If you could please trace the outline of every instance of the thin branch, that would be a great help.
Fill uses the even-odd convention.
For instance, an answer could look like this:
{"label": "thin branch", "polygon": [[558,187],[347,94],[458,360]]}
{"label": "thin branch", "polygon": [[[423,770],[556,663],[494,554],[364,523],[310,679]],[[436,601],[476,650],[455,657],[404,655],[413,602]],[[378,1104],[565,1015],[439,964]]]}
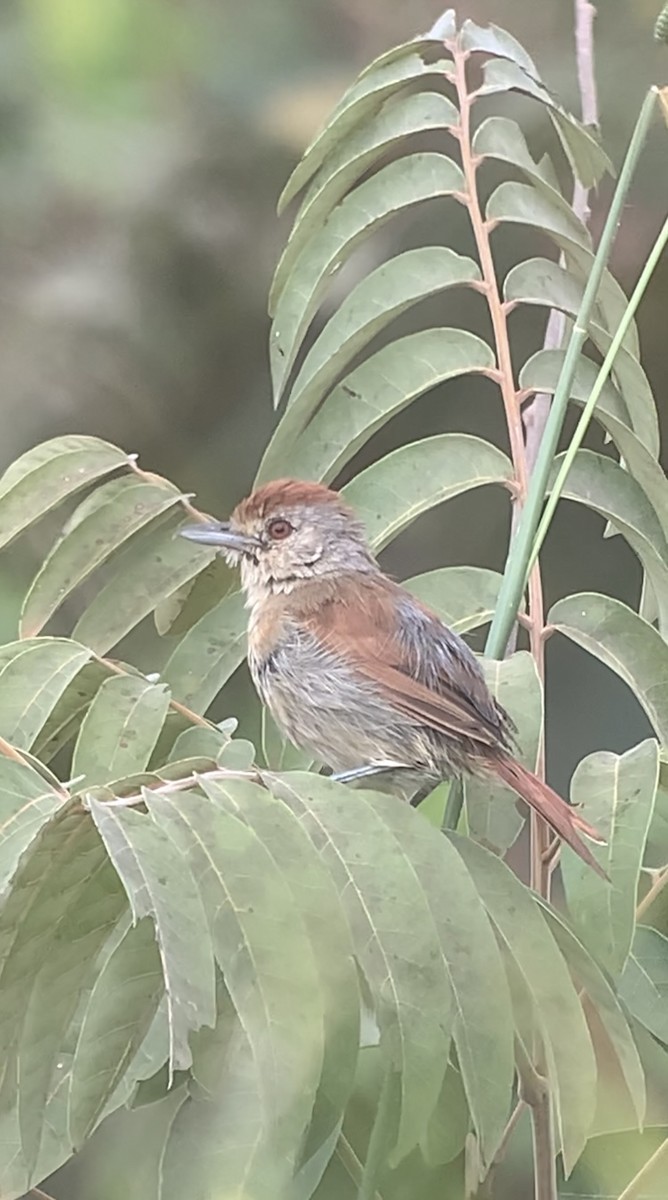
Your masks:
{"label": "thin branch", "polygon": [[[362,1180],[363,1170],[363,1166],[353,1147],[347,1138],[341,1133],[336,1146],[336,1153],[342,1165],[355,1185],[359,1189]],[[376,1190],[373,1200],[382,1200],[381,1194]]]}
{"label": "thin branch", "polygon": [[[181,703],[171,698],[169,702],[169,708],[183,716],[190,722],[207,728],[211,728],[211,723],[207,718],[200,715]],[[99,662],[116,675],[124,676],[129,673],[122,665],[111,659],[104,657],[95,656]]]}
{"label": "thin branch", "polygon": [[[598,126],[599,122],[595,73],[593,28],[596,10],[590,0],[574,0],[576,66],[582,121],[587,125]],[[549,412],[551,397],[545,393],[538,393],[524,409],[523,418],[526,436],[527,461],[531,470],[535,462]],[[565,314],[553,309],[549,317],[542,349],[551,350],[560,348],[564,342],[566,323]],[[587,225],[590,216],[589,191],[575,179],[572,201],[573,212]]]}
{"label": "thin branch", "polygon": [[493,1200],[495,1179],[499,1168],[505,1158],[510,1142],[520,1119],[528,1107],[524,1099],[519,1098],[507,1122],[496,1152],[482,1184],[476,1194],[476,1200]]}
{"label": "thin branch", "polygon": [[[102,801],[106,807],[124,808],[137,806],[145,802],[145,792],[160,796],[167,796],[199,786],[204,782],[242,779],[262,784],[263,780],[260,772],[253,770],[246,771],[221,768],[217,768],[210,771],[194,772],[187,776],[179,779],[170,780],[155,786],[146,785],[141,792]],[[82,802],[84,807],[88,807],[88,799],[94,793],[85,793]]]}
{"label": "thin branch", "polygon": [[520,1040],[516,1038],[515,1051],[516,1063],[519,1080],[520,1099],[528,1106],[531,1118],[534,1173],[534,1200],[557,1200],[558,1192],[556,1170],[556,1153],[554,1139],[550,1089],[546,1078],[533,1064]]}
{"label": "thin branch", "polygon": [[637,905],[635,916],[637,922],[641,921],[643,917],[658,897],[668,884],[668,866],[656,874],[649,889],[641,901]]}

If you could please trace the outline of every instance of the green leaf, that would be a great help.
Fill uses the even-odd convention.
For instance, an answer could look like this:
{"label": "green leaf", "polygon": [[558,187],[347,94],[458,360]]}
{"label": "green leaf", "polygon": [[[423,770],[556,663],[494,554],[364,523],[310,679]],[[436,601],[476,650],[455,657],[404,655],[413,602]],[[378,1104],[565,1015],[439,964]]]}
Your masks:
{"label": "green leaf", "polygon": [[0,759],[0,892],[4,891],[6,884],[16,868],[19,857],[57,808],[63,804],[64,794],[47,787],[39,772],[3,755]]}
{"label": "green leaf", "polygon": [[151,684],[148,680],[129,675],[116,675],[102,684],[83,719],[73,756],[72,773],[74,777],[84,776],[83,788],[106,783],[110,780],[141,772],[147,767],[169,708],[170,694],[167,686]]}
{"label": "green leaf", "polygon": [[470,871],[480,895],[505,945],[512,956],[533,1004],[535,1017],[545,1044],[549,1077],[552,1085],[565,1169],[568,1173],[584,1148],[595,1113],[597,1073],[595,1056],[581,1004],[564,958],[546,928],[532,892],[521,883],[502,861],[472,841],[455,834],[448,835]]}
{"label": "green leaf", "polygon": [[43,762],[50,762],[61,749],[74,738],[86,711],[102,683],[114,673],[110,665],[100,660],[92,660],[85,664],[55,704],[34,743],[32,751]]}
{"label": "green leaf", "polygon": [[[296,442],[285,448],[283,462],[293,477],[330,482],[374,434],[415,399],[440,383],[467,373],[492,371],[495,366],[494,356],[488,345],[476,336],[462,330],[443,328],[420,331],[399,339],[384,347],[354,370],[334,388]],[[271,460],[277,467],[279,462],[275,456]]]}
{"label": "green leaf", "polygon": [[353,288],[327,323],[307,355],[291,390],[288,406],[261,462],[258,479],[270,478],[274,464],[304,429],[331,386],[369,342],[389,324],[420,301],[450,287],[477,281],[481,275],[477,264],[447,248],[437,246],[406,251],[378,267]]}
{"label": "green leaf", "polygon": [[246,652],[247,614],[245,610],[243,593],[237,591],[226,596],[195,623],[182,637],[163,669],[162,676],[176,698],[194,711],[201,713],[205,711],[224,684],[242,662]]}
{"label": "green leaf", "polygon": [[126,476],[102,486],[96,494],[97,506],[84,519],[70,523],[70,527],[44,561],[25,598],[21,616],[20,632],[22,637],[31,636],[39,632],[71,592],[137,532],[177,503],[181,494],[174,486],[166,482],[148,483],[133,476]]}
{"label": "green leaf", "polygon": [[182,760],[194,757],[209,758],[216,762],[219,754],[230,743],[230,737],[225,733],[215,726],[193,725],[179,734],[172,747],[169,761],[176,763]]}
{"label": "green leaf", "polygon": [[388,1067],[401,1070],[401,1119],[393,1161],[397,1162],[421,1137],[424,1125],[439,1096],[447,1059],[450,1024],[447,1018],[449,990],[454,1004],[453,1034],[471,1113],[486,1162],[492,1157],[507,1118],[512,1078],[512,1021],[504,971],[494,937],[473,883],[457,852],[426,820],[399,799],[356,790],[352,793],[332,781],[316,776],[297,773],[268,780],[273,790],[289,804],[302,821],[333,875],[348,916],[359,960],[372,992]]}
{"label": "green leaf", "polygon": [[121,915],[126,901],[89,816],[75,802],[62,807],[38,833],[21,858],[0,912],[0,1038],[6,1053],[16,1046],[18,1070],[18,1114],[23,1156],[29,1173],[37,1161],[43,1129],[44,1111],[63,1038],[73,1018],[84,986],[94,973],[96,956]]}
{"label": "green leaf", "polygon": [[659,768],[659,780],[654,809],[646,843],[643,864],[647,869],[657,870],[668,865],[668,766],[660,757]]}
{"label": "green leaf", "polygon": [[645,842],[652,814],[658,778],[658,745],[652,738],[620,756],[606,752],[591,754],[578,764],[571,786],[571,800],[608,841],[606,846],[594,847],[594,853],[610,878],[609,883],[580,868],[575,855],[565,847],[562,854],[562,874],[575,930],[590,952],[614,978],[623,970],[633,939],[637,890]]}
{"label": "green leaf", "polygon": [[537,895],[534,901],[541,907],[545,919],[557,943],[595,1009],[617,1058],[639,1125],[642,1126],[646,1104],[645,1074],[627,1018],[607,977],[570,928],[563,917]]}
{"label": "green leaf", "polygon": [[437,1104],[427,1124],[421,1143],[421,1148],[426,1162],[430,1167],[437,1166],[450,1162],[460,1154],[464,1147],[469,1131],[469,1116],[467,1100],[460,1072],[451,1065],[447,1069]]}
{"label": "green leaf", "polygon": [[451,62],[447,56],[443,44],[425,39],[424,48],[439,56],[440,61],[427,62],[421,53],[422,44],[413,42],[398,48],[370,65],[344,95],[333,111],[324,128],[320,131],[307,149],[280,196],[278,206],[279,214],[309,181],[324,161],[361,122],[375,117],[387,100],[416,80],[434,75],[442,77]]}
{"label": "green leaf", "polygon": [[269,296],[269,311],[273,316],[277,301],[298,256],[314,232],[323,225],[331,212],[353,184],[387,153],[401,146],[405,139],[418,133],[451,128],[459,122],[457,109],[447,97],[435,92],[422,92],[414,95],[400,96],[387,102],[375,116],[364,122],[329,155],[311,183],[296,218],[286,246],[278,263]]}
{"label": "green leaf", "polygon": [[493,24],[483,27],[477,25],[474,21],[467,19],[462,24],[459,41],[462,50],[470,52],[482,51],[513,62],[537,81],[539,81],[539,74],[535,63],[521,44],[511,35],[501,28]]}
{"label": "green leaf", "polygon": [[45,442],[32,449],[11,464],[0,479],[0,547],[4,546],[71,495],[112,471],[128,465],[128,456],[122,451],[110,444],[93,437],[69,435]]}
{"label": "green leaf", "polygon": [[461,635],[479,628],[489,622],[493,615],[501,583],[501,574],[483,567],[455,566],[433,570],[404,581],[404,587],[434,611],[444,623]]}
{"label": "green leaf", "polygon": [[0,735],[19,748],[28,750],[33,746],[55,707],[83,667],[91,659],[91,652],[85,647],[67,639],[43,638],[24,643],[18,642],[2,648],[4,661],[0,660]]}
{"label": "green leaf", "polygon": [[337,1134],[354,1082],[359,1046],[360,1006],[352,943],[344,914],[332,880],[303,829],[286,805],[276,801],[267,791],[252,784],[237,780],[233,785],[207,784],[207,791],[211,799],[244,821],[261,841],[288,887],[304,924],[315,960],[323,1006],[324,1054],[313,1116],[303,1155],[304,1160],[330,1137]]}
{"label": "green leaf", "polygon": [[537,100],[547,108],[573,172],[583,186],[589,188],[594,187],[606,172],[614,173],[610,160],[590,131],[577,121],[558,104],[553,97],[531,72],[527,73],[517,62],[511,62],[502,58],[493,58],[483,65],[484,83],[478,94],[487,95],[510,90],[517,90]]}
{"label": "green leaf", "polygon": [[[160,1165],[160,1200],[183,1200],[184,1195],[190,1194],[195,1180],[198,1200],[218,1200],[223,1186],[225,1197],[265,1197],[277,1200],[291,1200],[294,1157],[297,1147],[290,1137],[283,1114],[279,1111],[274,1120],[269,1119],[264,1107],[265,1093],[262,1066],[249,1037],[239,1021],[219,1020],[216,1029],[195,1052],[195,1067],[199,1076],[191,1087],[191,1094],[181,1105],[174,1119]],[[286,1100],[298,1081],[286,1076]]]}
{"label": "green leaf", "polygon": [[[224,974],[226,986],[249,1043],[248,1050],[255,1070],[253,1088],[260,1087],[262,1125],[257,1137],[277,1127],[286,1161],[294,1159],[311,1118],[323,1060],[324,1010],[313,947],[291,891],[266,846],[249,826],[215,802],[217,792],[207,783],[208,798],[189,792],[187,797],[147,796],[147,802],[156,821],[173,836],[183,858],[197,878],[211,931],[216,958]],[[229,784],[229,795],[243,797],[244,791]]]}
{"label": "green leaf", "polygon": [[188,1067],[192,1060],[188,1038],[190,1033],[204,1025],[212,1025],[215,1019],[214,968],[211,941],[207,934],[207,923],[197,886],[179,850],[167,835],[153,820],[131,809],[115,808],[91,798],[89,802],[91,814],[129,899],[135,922],[148,915],[153,921],[161,958],[168,1008],[169,1034],[169,1058],[172,1069]]}
{"label": "green leaf", "polygon": [[[617,389],[608,381],[604,387],[594,413],[595,418],[612,438],[624,461],[625,468],[636,479],[651,502],[662,527],[664,535],[668,539],[668,482],[659,464],[632,429],[625,403]],[[554,391],[564,356],[562,351],[541,351],[526,363],[520,375],[520,386],[550,393]],[[579,360],[571,397],[579,404],[586,403],[598,372],[597,365],[584,356]]]}
{"label": "green leaf", "polygon": [[498,222],[510,222],[533,227],[546,234],[562,249],[567,249],[572,245],[589,250],[591,243],[589,235],[583,224],[556,194],[550,196],[545,190],[541,192],[531,185],[506,180],[498,186],[487,201],[486,220]]}
{"label": "green leaf", "polygon": [[70,1137],[76,1149],[92,1132],[150,1028],[164,990],[161,962],[152,922],[145,919],[130,927],[99,973],[86,1006],[72,1065],[68,1101]]}
{"label": "green leaf", "polygon": [[[562,491],[562,497],[587,505],[612,522],[616,531],[622,534],[639,559],[653,586],[657,599],[662,633],[668,630],[668,544],[656,512],[639,483],[624,469],[611,458],[585,449],[577,452]],[[555,460],[552,479],[556,476],[563,456],[558,456]],[[668,484],[664,479],[666,500],[668,501]]]}
{"label": "green leaf", "polygon": [[668,646],[655,629],[619,600],[593,593],[581,593],[557,602],[548,614],[548,624],[587,650],[622,678],[631,688],[663,744],[668,743]]}
{"label": "green leaf", "polygon": [[[473,140],[473,149],[475,154],[519,167],[522,173],[539,192],[543,192],[558,208],[572,211],[570,204],[562,196],[557,179],[552,170],[548,170],[545,157],[537,164],[532,157],[523,132],[516,122],[500,116],[493,116],[483,121],[476,131]],[[596,304],[604,315],[603,323],[610,332],[615,332],[627,304],[625,293],[613,275],[606,269],[603,275]],[[639,341],[636,322],[632,321],[623,342],[632,354],[639,357]],[[587,270],[582,268],[582,257],[584,252],[580,252],[571,265],[578,273],[582,282],[586,282]]]}
{"label": "green leaf", "polygon": [[195,575],[209,563],[216,552],[210,549],[198,547],[177,535],[183,519],[174,514],[162,523],[159,529],[150,529],[138,535],[116,560],[113,574],[93,599],[75,626],[74,636],[103,656],[181,584]]}
{"label": "green leaf", "polygon": [[[504,660],[487,660],[482,663],[486,680],[493,694],[510,715],[517,728],[518,758],[534,771],[536,765],[543,719],[543,698],[540,682],[532,656],[526,652],[519,652]],[[508,788],[488,777],[470,778],[465,781],[465,796],[468,830],[473,838],[501,855],[512,845],[524,823],[524,818],[517,806],[517,795]]]}
{"label": "green leaf", "polygon": [[403,446],[358,474],[341,492],[347,501],[354,508],[365,525],[371,544],[375,551],[381,550],[419,515],[447,499],[476,487],[491,483],[506,483],[512,479],[512,466],[506,455],[488,442],[466,434],[442,434]]}
{"label": "green leaf", "polygon": [[157,631],[162,635],[181,635],[228,594],[238,589],[238,575],[227,563],[223,555],[218,553],[198,574],[169,595],[155,608],[154,619]]}
{"label": "green leaf", "polygon": [[[506,300],[557,308],[571,316],[576,317],[583,286],[560,266],[543,259],[532,259],[513,268],[505,280],[504,293]],[[630,416],[633,429],[639,439],[656,458],[659,441],[656,407],[649,383],[641,364],[622,346],[616,356],[613,374]],[[611,342],[611,335],[593,320],[588,327],[591,340],[602,354],[606,354]],[[588,267],[591,263],[591,256],[582,252],[583,266]],[[542,351],[546,355],[558,355],[559,351]],[[587,359],[583,357],[579,363],[587,363]],[[545,358],[545,363],[557,361]]]}
{"label": "green leaf", "polygon": [[663,1042],[668,1041],[668,939],[656,929],[639,924],[635,932],[632,949],[619,985],[620,996],[631,1012],[641,1024]]}
{"label": "green leaf", "polygon": [[427,152],[404,157],[386,166],[349,194],[333,211],[322,228],[313,234],[296,260],[277,305],[270,340],[272,378],[275,400],[277,404],[311,321],[325,292],[329,279],[347,260],[361,241],[383,225],[395,214],[427,200],[463,191],[465,183],[461,168],[442,154]]}

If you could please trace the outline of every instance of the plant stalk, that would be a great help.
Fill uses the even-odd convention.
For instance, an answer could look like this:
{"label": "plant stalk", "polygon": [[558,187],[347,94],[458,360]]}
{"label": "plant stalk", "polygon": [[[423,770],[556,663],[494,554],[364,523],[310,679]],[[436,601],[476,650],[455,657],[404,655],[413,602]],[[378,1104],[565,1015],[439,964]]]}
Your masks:
{"label": "plant stalk", "polygon": [[531,550],[539,522],[551,468],[571,393],[572,385],[581,351],[588,334],[588,325],[597,296],[602,276],[607,264],[629,188],[654,111],[657,92],[653,87],[645,98],[635,127],[602,234],[571,337],[533,472],[523,513],[509,551],[496,610],[486,645],[486,654],[497,659],[501,657],[517,615],[522,594],[526,585]]}
{"label": "plant stalk", "polygon": [[612,371],[616,357],[657,264],[668,241],[668,217],[655,242],[610,345],[583,410],[545,506],[534,541],[528,564],[528,570],[537,559],[576,454],[582,443],[602,390]]}

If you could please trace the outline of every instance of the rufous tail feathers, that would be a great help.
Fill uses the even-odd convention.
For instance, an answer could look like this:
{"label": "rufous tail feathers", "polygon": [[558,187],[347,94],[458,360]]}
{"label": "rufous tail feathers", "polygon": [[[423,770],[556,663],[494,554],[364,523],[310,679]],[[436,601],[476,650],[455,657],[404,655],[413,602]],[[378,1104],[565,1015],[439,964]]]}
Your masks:
{"label": "rufous tail feathers", "polygon": [[607,879],[607,875],[579,834],[581,832],[598,844],[605,844],[599,833],[590,825],[549,786],[516,760],[508,756],[501,755],[494,760],[492,769],[516,794],[528,804],[577,855],[601,876]]}

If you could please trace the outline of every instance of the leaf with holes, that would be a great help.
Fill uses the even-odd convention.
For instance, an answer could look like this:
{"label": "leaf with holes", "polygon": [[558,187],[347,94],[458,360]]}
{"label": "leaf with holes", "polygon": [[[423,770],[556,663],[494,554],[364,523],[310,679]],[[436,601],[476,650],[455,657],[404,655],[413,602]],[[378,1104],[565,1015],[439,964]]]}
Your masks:
{"label": "leaf with holes", "polygon": [[591,132],[562,108],[551,94],[532,73],[524,70],[520,64],[499,57],[488,60],[483,66],[484,83],[478,94],[487,95],[512,90],[519,91],[546,106],[574,175],[585,188],[594,187],[605,173],[614,173],[610,160]]}
{"label": "leaf with holes", "polygon": [[549,196],[545,191],[540,192],[531,185],[510,181],[500,183],[489,199],[486,208],[486,220],[499,223],[508,222],[531,226],[551,238],[560,249],[568,249],[571,245],[589,250],[591,244],[589,234],[582,223],[560,198]]}

